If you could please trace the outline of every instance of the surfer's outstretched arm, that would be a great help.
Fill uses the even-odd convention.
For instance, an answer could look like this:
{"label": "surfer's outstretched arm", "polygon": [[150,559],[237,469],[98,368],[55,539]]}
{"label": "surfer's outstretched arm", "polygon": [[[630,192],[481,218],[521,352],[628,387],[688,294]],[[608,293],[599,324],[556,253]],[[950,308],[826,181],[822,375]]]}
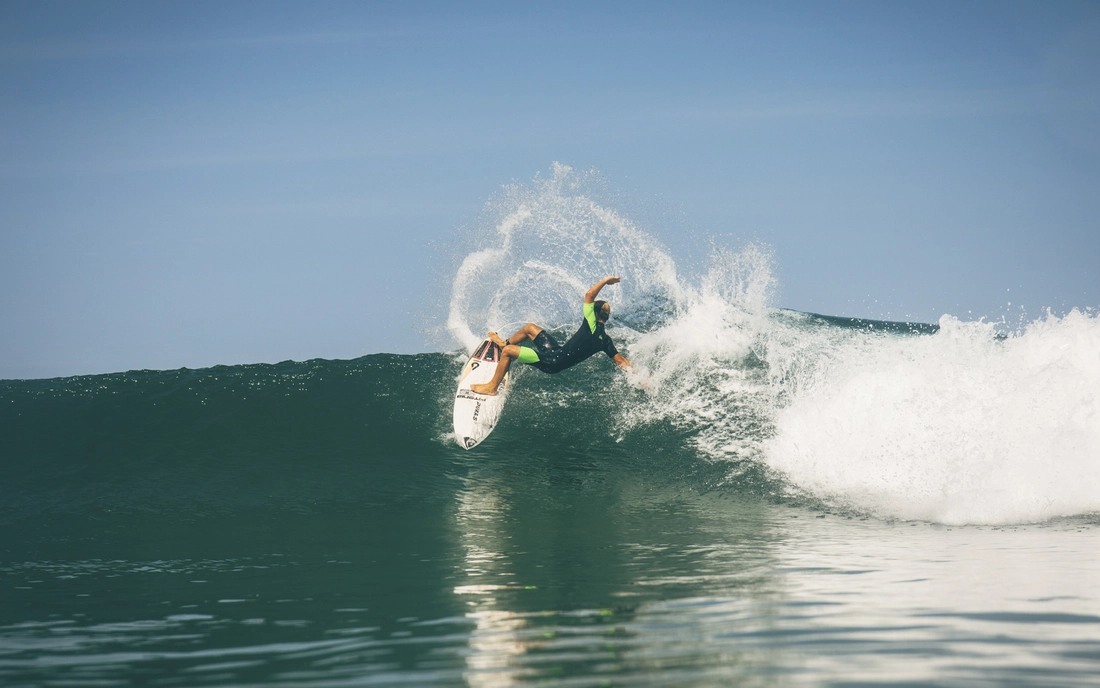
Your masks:
{"label": "surfer's outstretched arm", "polygon": [[[637,372],[633,367],[630,361],[620,354],[616,354],[613,358],[614,362],[624,371],[630,373],[631,375],[638,376]],[[644,388],[649,388],[650,384],[649,380],[644,377],[638,377],[639,384]]]}
{"label": "surfer's outstretched arm", "polygon": [[620,282],[621,278],[617,276],[609,276],[592,286],[586,293],[584,303],[594,303],[595,300],[602,288],[610,284],[615,284]]}

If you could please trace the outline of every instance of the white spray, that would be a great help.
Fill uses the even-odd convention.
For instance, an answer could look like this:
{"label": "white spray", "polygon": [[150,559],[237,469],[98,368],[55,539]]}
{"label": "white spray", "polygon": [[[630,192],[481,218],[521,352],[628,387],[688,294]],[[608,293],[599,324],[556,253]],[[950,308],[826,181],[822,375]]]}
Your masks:
{"label": "white spray", "polygon": [[551,328],[576,326],[583,291],[604,275],[621,274],[625,282],[605,290],[615,310],[612,333],[648,383],[645,403],[633,399],[618,411],[622,431],[657,422],[685,429],[702,457],[731,463],[731,481],[747,462],[766,465],[795,492],[886,517],[953,523],[1020,523],[1100,511],[1100,317],[1075,311],[1062,318],[1047,316],[1011,337],[997,337],[991,326],[943,317],[936,335],[912,336],[833,325],[816,318],[774,308],[773,256],[767,248],[749,243],[738,250],[715,249],[707,272],[691,283],[681,278],[668,252],[629,220],[596,202],[588,190],[599,179],[556,163],[550,178],[508,187],[486,207],[490,222],[478,247],[465,258],[454,281],[448,327],[461,346],[472,349],[488,329],[530,320]]}
{"label": "white spray", "polygon": [[1033,522],[1100,510],[1100,319],[1075,311],[1062,318],[1050,316],[1031,324],[1023,333],[998,340],[989,324],[960,322],[951,316],[941,317],[939,333],[928,337],[865,337],[821,354],[813,381],[803,385],[775,415],[775,434],[763,443],[766,461],[801,489],[824,498],[895,517],[956,524]]}
{"label": "white spray", "polygon": [[595,173],[576,173],[571,167],[555,163],[550,179],[537,178],[532,186],[510,185],[487,205],[486,214],[493,219],[493,228],[480,238],[483,245],[464,259],[455,278],[447,327],[460,344],[470,350],[484,337],[485,331],[510,323],[533,321],[551,328],[580,322],[579,304],[587,288],[607,275],[630,275],[622,285],[608,286],[603,295],[614,304],[616,328],[631,330],[648,324],[645,319],[654,316],[654,304],[676,302],[678,285],[673,261],[658,243],[616,212],[598,205],[585,191],[597,181]]}

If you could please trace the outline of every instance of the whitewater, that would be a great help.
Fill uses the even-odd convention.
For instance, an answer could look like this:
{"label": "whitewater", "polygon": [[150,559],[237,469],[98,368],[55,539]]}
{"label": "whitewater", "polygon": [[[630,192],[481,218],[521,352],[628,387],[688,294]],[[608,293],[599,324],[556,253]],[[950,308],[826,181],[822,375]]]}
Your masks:
{"label": "whitewater", "polygon": [[620,434],[654,423],[684,428],[700,457],[730,464],[731,485],[748,463],[766,467],[788,495],[814,498],[823,506],[893,518],[951,524],[1013,524],[1100,513],[1100,316],[1089,310],[1045,317],[1007,332],[995,322],[964,322],[946,313],[936,325],[829,318],[776,308],[775,257],[766,246],[749,243],[733,248],[714,248],[707,271],[682,276],[666,248],[628,219],[594,199],[600,175],[557,164],[548,177],[506,188],[488,204],[473,250],[462,261],[453,284],[447,327],[461,347],[471,351],[486,331],[531,321],[564,331],[574,324],[585,289],[604,275],[624,275],[624,281],[602,294],[616,306],[611,333],[626,343],[638,374],[615,382],[646,388],[618,410],[616,420]]}

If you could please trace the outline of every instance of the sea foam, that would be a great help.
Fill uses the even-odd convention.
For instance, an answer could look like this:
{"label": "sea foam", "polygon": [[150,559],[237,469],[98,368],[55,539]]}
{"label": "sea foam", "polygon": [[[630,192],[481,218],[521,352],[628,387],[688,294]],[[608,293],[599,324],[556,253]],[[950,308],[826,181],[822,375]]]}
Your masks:
{"label": "sea foam", "polygon": [[765,461],[800,489],[829,500],[894,517],[949,523],[1021,523],[1100,510],[1100,319],[1076,310],[1061,318],[1050,315],[1005,338],[996,337],[992,325],[941,317],[939,333],[923,337],[868,336],[817,355],[815,379],[801,386],[774,415],[775,433],[763,442]]}

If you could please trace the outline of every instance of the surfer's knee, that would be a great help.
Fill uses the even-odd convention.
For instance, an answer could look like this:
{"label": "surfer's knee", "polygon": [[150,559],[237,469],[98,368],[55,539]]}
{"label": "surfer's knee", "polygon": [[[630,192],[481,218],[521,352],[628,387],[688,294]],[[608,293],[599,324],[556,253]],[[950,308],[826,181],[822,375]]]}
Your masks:
{"label": "surfer's knee", "polygon": [[532,340],[541,333],[543,328],[534,323],[528,322],[524,328],[525,334]]}

